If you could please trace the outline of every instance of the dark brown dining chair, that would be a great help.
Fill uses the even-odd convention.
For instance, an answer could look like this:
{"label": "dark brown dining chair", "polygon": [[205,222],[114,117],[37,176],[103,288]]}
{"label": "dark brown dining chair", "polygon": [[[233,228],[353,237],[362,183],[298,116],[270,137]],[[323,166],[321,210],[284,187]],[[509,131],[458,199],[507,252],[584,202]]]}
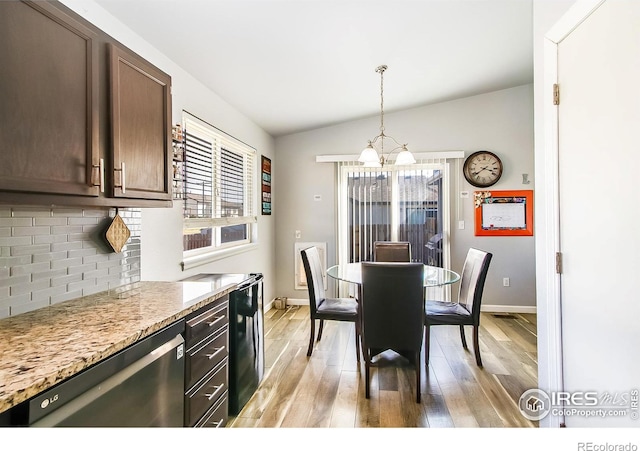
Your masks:
{"label": "dark brown dining chair", "polygon": [[411,262],[411,250],[409,242],[399,241],[374,241],[374,262]]}
{"label": "dark brown dining chair", "polygon": [[[423,287],[424,267],[423,263],[375,262],[362,262],[362,280],[360,305],[362,320],[361,330],[362,334],[362,347],[365,360],[365,397],[370,398],[370,370],[372,358],[376,355],[390,349],[407,358],[416,368],[416,402],[421,403],[420,375],[422,366],[420,360],[424,319],[424,291]],[[392,305],[388,300],[391,296],[396,300]]]}
{"label": "dark brown dining chair", "polygon": [[464,330],[465,325],[473,326],[474,351],[477,365],[482,368],[482,363],[479,346],[479,332],[481,301],[486,277],[492,257],[491,253],[472,248],[468,252],[462,271],[458,296],[458,302],[448,302],[429,300],[425,301],[425,367],[429,362],[429,351],[430,327],[440,325],[459,325],[461,338],[464,349],[468,349]]}
{"label": "dark brown dining chair", "polygon": [[310,320],[311,325],[309,347],[308,346],[307,356],[311,356],[313,349],[315,334],[315,324],[316,320],[320,320],[317,341],[320,341],[322,334],[325,320],[344,321],[355,323],[355,330],[357,361],[360,362],[360,333],[359,306],[357,301],[352,298],[330,298],[326,297],[324,287],[322,269],[319,253],[316,247],[311,247],[301,251],[301,254],[307,282],[309,298]]}

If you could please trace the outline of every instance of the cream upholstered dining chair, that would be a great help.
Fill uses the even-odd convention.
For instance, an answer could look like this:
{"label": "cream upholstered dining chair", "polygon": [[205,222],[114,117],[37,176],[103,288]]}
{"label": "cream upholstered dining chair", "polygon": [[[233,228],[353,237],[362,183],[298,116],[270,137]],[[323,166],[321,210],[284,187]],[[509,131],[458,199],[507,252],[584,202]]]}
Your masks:
{"label": "cream upholstered dining chair", "polygon": [[411,251],[410,242],[400,241],[374,241],[374,262],[411,262]]}
{"label": "cream upholstered dining chair", "polygon": [[359,309],[358,302],[352,298],[328,298],[325,294],[322,272],[322,266],[319,253],[317,247],[311,247],[301,251],[301,255],[306,276],[309,296],[310,321],[311,325],[309,347],[308,346],[307,356],[311,356],[313,349],[315,330],[315,324],[316,320],[320,321],[317,341],[320,341],[322,334],[325,320],[344,321],[355,323],[356,345],[357,361],[360,362],[360,332]]}
{"label": "cream upholstered dining chair", "polygon": [[[362,262],[362,280],[360,305],[362,320],[362,347],[365,360],[365,397],[370,398],[370,370],[372,357],[380,353],[390,349],[404,356],[416,367],[416,402],[421,403],[420,375],[421,369],[422,332],[424,325],[424,292],[423,288],[424,268],[423,263],[393,262]],[[387,302],[390,297],[394,298],[393,304]]]}
{"label": "cream upholstered dining chair", "polygon": [[425,350],[425,367],[429,362],[430,327],[440,325],[459,325],[463,348],[468,350],[464,330],[465,325],[473,326],[474,351],[477,365],[482,367],[482,363],[479,346],[479,331],[481,302],[485,281],[493,254],[472,248],[467,253],[461,277],[457,302],[449,302],[426,300],[425,305],[425,330],[424,334]]}

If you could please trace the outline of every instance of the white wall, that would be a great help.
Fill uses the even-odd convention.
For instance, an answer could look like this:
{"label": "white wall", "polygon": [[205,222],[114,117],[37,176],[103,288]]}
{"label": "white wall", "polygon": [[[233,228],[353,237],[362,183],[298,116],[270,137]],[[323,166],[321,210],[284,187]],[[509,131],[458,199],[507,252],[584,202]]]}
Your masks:
{"label": "white wall", "polygon": [[[278,265],[276,272],[276,295],[292,298],[307,298],[306,290],[294,290],[294,241],[316,241],[328,243],[328,264],[336,264],[335,167],[330,163],[315,163],[316,155],[339,154],[358,154],[368,140],[378,133],[379,120],[377,116],[320,129],[276,138],[276,155],[278,163],[273,176],[276,183],[274,194],[278,201],[274,209],[276,216],[276,258]],[[502,179],[491,189],[500,190],[533,189],[533,85],[526,85],[463,99],[398,112],[385,114],[386,133],[404,142],[415,152],[464,150],[466,155],[481,149],[491,150],[499,155],[505,167]],[[460,271],[468,248],[472,246],[492,252],[494,256],[486,284],[483,305],[514,311],[535,311],[534,237],[474,237],[474,212],[472,196],[457,207],[457,190],[475,190],[461,176],[461,167],[452,166],[452,188],[454,192],[451,223],[456,226],[459,220],[465,220],[465,230],[452,229],[452,269]],[[511,277],[511,287],[502,287],[502,277]],[[529,173],[530,184],[522,185],[522,173]],[[295,230],[301,230],[301,239],[295,240]],[[313,196],[320,194],[322,201],[314,201]]]}
{"label": "white wall", "polygon": [[[82,0],[61,0],[64,4],[141,56],[172,76],[172,102],[173,124],[181,122],[182,109],[190,112],[257,149],[258,153],[274,158],[273,138],[233,107],[227,103],[168,58],[92,1]],[[265,276],[265,297],[267,301],[274,297],[274,216],[258,216],[258,232],[259,244],[256,249],[183,272],[180,265],[182,258],[182,204],[175,200],[173,209],[143,209],[141,238],[142,260],[141,280],[177,280],[203,272],[262,272]]]}

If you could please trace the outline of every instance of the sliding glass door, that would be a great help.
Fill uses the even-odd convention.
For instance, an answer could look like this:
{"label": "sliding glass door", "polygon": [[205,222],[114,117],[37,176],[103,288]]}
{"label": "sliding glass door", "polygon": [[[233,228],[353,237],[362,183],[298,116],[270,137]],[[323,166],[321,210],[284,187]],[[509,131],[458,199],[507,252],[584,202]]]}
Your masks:
{"label": "sliding glass door", "polygon": [[412,261],[443,267],[448,266],[447,238],[449,234],[449,213],[447,167],[446,160],[425,162],[405,167],[368,168],[350,163],[342,163],[339,167],[339,263],[373,261],[373,242],[378,241],[407,241],[411,243]]}

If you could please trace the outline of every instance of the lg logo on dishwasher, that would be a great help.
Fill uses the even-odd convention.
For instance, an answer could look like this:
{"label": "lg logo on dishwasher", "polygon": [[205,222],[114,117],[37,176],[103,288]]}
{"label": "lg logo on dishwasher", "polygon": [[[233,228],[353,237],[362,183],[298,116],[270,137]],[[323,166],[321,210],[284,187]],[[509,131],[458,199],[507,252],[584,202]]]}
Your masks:
{"label": "lg logo on dishwasher", "polygon": [[43,410],[51,404],[55,402],[59,399],[59,395],[57,394],[56,393],[53,397],[44,399],[41,403],[40,406]]}

